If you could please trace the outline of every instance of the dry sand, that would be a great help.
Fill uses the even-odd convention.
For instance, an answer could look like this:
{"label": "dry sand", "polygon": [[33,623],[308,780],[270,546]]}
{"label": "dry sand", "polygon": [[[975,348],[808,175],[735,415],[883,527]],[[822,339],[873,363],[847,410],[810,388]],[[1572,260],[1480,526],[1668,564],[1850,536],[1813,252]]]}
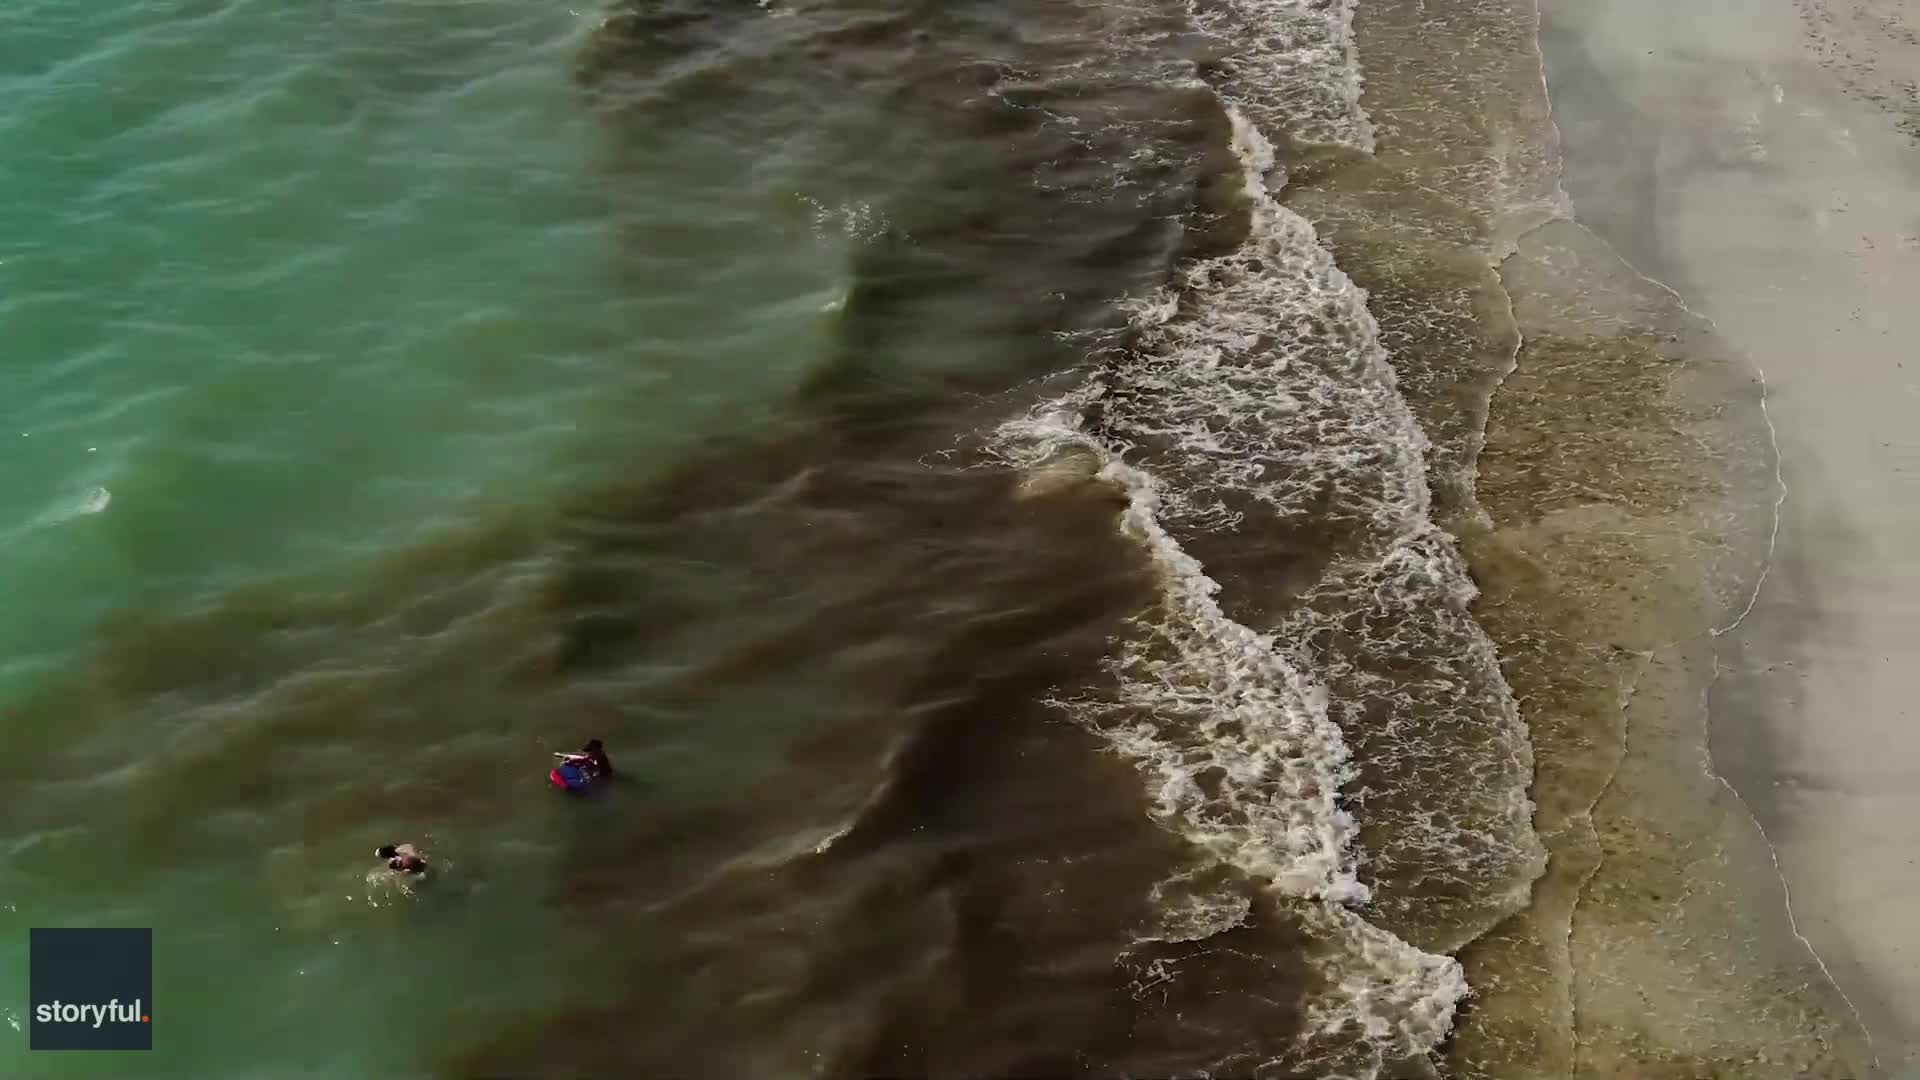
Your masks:
{"label": "dry sand", "polygon": [[1710,698],[1714,764],[1747,801],[1775,846],[1797,924],[1866,1023],[1888,1075],[1920,1074],[1920,654],[1920,408],[1920,129],[1908,113],[1919,54],[1920,2],[1901,0],[1703,0],[1677,6],[1654,0],[1544,0],[1542,43],[1576,216],[1646,275],[1664,284],[1764,371],[1785,489],[1774,556],[1752,611],[1718,641],[1722,672]]}

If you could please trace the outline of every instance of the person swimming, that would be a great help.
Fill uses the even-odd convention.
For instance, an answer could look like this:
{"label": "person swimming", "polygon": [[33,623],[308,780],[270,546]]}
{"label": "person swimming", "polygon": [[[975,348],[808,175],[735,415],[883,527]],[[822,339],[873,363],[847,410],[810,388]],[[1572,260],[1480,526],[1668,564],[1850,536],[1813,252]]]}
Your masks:
{"label": "person swimming", "polygon": [[387,867],[392,870],[408,873],[423,874],[428,870],[428,863],[424,856],[411,844],[384,845],[376,850],[376,857],[387,860]]}
{"label": "person swimming", "polygon": [[609,758],[605,752],[601,740],[596,738],[588,741],[580,751],[568,754],[559,755],[564,760],[578,765],[594,779],[610,777],[614,771]]}

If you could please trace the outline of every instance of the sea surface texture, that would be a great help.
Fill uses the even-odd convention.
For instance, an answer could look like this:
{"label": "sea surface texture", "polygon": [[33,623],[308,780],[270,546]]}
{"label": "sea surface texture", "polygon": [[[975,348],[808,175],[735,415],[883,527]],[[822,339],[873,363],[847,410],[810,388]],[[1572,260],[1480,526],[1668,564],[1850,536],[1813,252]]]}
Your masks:
{"label": "sea surface texture", "polygon": [[[113,1067],[167,1076],[1530,1076],[1752,1064],[1744,1035],[1604,1030],[1582,1035],[1579,906],[1640,903],[1644,879],[1584,895],[1600,848],[1637,842],[1596,822],[1622,749],[1621,708],[1665,646],[1738,613],[1760,568],[1771,448],[1716,411],[1662,412],[1688,359],[1657,300],[1588,310],[1625,273],[1569,224],[1529,3],[1348,0],[151,0],[11,0],[0,23],[0,1020],[0,1076],[101,1075],[101,1059],[26,1051],[27,926],[155,927],[154,1052]],[[1646,641],[1580,621],[1590,598],[1645,588],[1652,563],[1674,574]],[[549,787],[550,752],[603,738],[621,777],[585,800]],[[1727,962],[1714,1001],[1800,1001],[1783,977]],[[1768,1020],[1765,1040],[1837,1046],[1818,1002]],[[411,840],[435,865],[424,883],[380,870],[373,849]],[[1667,518],[1617,528],[1579,508],[1672,504]],[[1669,443],[1606,441],[1652,414]]]}

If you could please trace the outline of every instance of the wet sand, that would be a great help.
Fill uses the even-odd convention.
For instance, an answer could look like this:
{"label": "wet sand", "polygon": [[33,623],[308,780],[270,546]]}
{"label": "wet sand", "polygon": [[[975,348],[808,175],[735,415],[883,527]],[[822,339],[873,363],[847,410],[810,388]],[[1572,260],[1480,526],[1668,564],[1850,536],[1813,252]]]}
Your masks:
{"label": "wet sand", "polygon": [[1543,51],[1566,156],[1566,186],[1580,221],[1717,328],[1719,339],[1764,370],[1785,495],[1768,574],[1751,611],[1717,639],[1720,676],[1709,695],[1713,766],[1746,800],[1775,848],[1797,926],[1868,1026],[1884,1073],[1903,1076],[1920,1063],[1920,848],[1911,824],[1920,814],[1920,737],[1912,726],[1920,669],[1908,656],[1920,632],[1920,609],[1909,590],[1920,573],[1920,448],[1909,419],[1920,398],[1920,149],[1889,65],[1912,49],[1920,12],[1912,3],[1705,0],[1681,11],[1646,0],[1596,5],[1550,0],[1543,4]]}

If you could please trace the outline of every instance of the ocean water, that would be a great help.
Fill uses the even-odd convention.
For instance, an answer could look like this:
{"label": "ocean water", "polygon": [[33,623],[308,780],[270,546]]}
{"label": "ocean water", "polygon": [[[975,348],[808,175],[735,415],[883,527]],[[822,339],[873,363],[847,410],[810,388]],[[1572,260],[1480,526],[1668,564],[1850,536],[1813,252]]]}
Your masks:
{"label": "ocean water", "polygon": [[[100,1059],[25,1050],[27,926],[151,925],[156,930],[155,1052],[108,1066],[140,1075],[1480,1075],[1503,1058],[1461,1031],[1574,1026],[1488,993],[1519,969],[1476,944],[1528,917],[1548,862],[1530,723],[1501,657],[1476,605],[1500,518],[1475,491],[1493,398],[1522,355],[1517,315],[1496,269],[1538,225],[1565,217],[1528,4],[1460,5],[1147,0],[639,0],[618,4],[313,0],[42,0],[1,11],[0,362],[0,733],[0,1074],[98,1075]],[[549,752],[604,738],[623,776],[588,801],[546,787]],[[375,869],[374,846],[415,841],[437,868],[416,886]]]}
{"label": "ocean water", "polygon": [[[477,560],[526,556],[551,507],[609,476],[645,473],[672,448],[739,425],[792,386],[830,340],[821,313],[842,285],[845,238],[737,184],[743,156],[697,149],[616,183],[570,74],[597,15],[546,4],[155,4],[24,4],[1,14],[6,98],[0,305],[10,347],[0,383],[9,458],[1,483],[1,698],[18,769],[8,769],[4,916],[11,927],[131,922],[157,927],[163,1026],[153,1064],[176,1076],[297,1069],[363,1075],[411,1066],[405,1033],[462,1008],[519,1007],[517,986],[554,985],[551,935],[528,911],[554,837],[475,822],[494,845],[468,855],[437,744],[509,717],[477,678],[457,700],[378,701],[382,669],[433,663],[432,626],[387,627],[381,597],[452,605],[428,622],[485,610],[452,591],[487,587]],[[711,266],[708,287],[636,288],[615,239],[616,223],[646,212],[719,222],[708,236],[660,236],[652,246],[666,260],[718,236],[754,234],[756,253]],[[444,848],[454,885],[501,902],[440,896],[416,909],[364,872],[391,829]],[[98,1061],[24,1053],[25,936],[9,932],[4,969],[8,1075],[97,1071]],[[544,750],[521,738],[502,773],[539,778]],[[425,993],[415,948],[442,954]],[[525,943],[493,954],[458,945],[478,938]],[[392,731],[391,745],[357,742],[353,729]],[[622,203],[626,183],[644,186],[645,200]],[[416,729],[405,715],[417,708],[438,713]]]}

